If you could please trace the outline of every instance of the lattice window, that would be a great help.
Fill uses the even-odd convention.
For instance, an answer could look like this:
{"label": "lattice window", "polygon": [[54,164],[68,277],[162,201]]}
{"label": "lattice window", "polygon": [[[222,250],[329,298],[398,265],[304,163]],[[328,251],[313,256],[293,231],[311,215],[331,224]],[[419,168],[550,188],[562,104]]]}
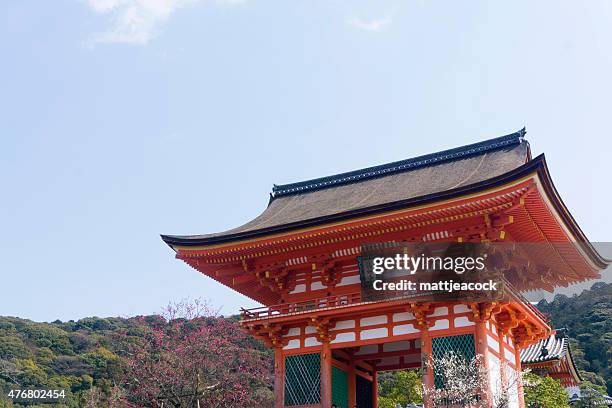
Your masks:
{"label": "lattice window", "polygon": [[[463,335],[459,335],[455,336],[432,338],[432,356],[434,361],[440,359],[447,353],[452,351],[465,358],[468,362],[475,358],[475,351],[474,336],[471,334],[467,334]],[[444,377],[440,374],[436,373],[434,369],[434,381],[435,387],[439,389],[444,387],[445,381]]]}
{"label": "lattice window", "polygon": [[316,404],[321,403],[320,392],[320,353],[291,356],[287,356],[285,360],[285,405],[290,406]]}
{"label": "lattice window", "polygon": [[340,408],[348,408],[348,374],[344,371],[336,367],[332,367],[332,402],[336,404]]}

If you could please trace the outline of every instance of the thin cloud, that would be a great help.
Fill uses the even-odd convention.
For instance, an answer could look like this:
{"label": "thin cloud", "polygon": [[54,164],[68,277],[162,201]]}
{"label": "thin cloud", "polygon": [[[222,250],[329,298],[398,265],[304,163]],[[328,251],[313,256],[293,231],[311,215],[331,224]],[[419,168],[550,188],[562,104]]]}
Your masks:
{"label": "thin cloud", "polygon": [[[90,46],[99,43],[121,43],[141,45],[146,44],[152,39],[157,36],[172,14],[179,9],[192,4],[200,2],[200,0],[85,0],[92,10],[99,14],[108,16],[110,21],[110,27],[103,32],[94,34],[90,39]],[[218,0],[216,2],[234,4],[243,0]]]}
{"label": "thin cloud", "polygon": [[381,18],[369,20],[365,20],[358,18],[349,19],[348,23],[352,26],[359,29],[366,31],[373,32],[379,32],[383,30],[387,26],[391,24],[392,20],[388,17],[383,17],[385,18]]}

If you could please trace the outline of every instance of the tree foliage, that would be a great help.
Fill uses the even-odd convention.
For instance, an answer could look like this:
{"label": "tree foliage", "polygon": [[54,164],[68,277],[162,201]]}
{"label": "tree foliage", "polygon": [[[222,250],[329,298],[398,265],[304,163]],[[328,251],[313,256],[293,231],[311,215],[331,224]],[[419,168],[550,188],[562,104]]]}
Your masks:
{"label": "tree foliage", "polygon": [[[78,321],[43,323],[12,317],[0,317],[0,407],[38,406],[33,403],[12,401],[6,396],[11,389],[64,389],[66,396],[54,404],[37,405],[47,407],[118,407],[141,406],[156,407],[166,395],[157,392],[146,382],[156,380],[155,386],[168,391],[170,384],[185,393],[198,394],[218,400],[222,407],[255,406],[263,408],[271,406],[271,352],[259,342],[249,337],[241,331],[235,318],[226,318],[212,314],[184,316],[176,309],[163,316],[143,316],[131,318],[87,318]],[[138,386],[133,380],[141,376],[141,383],[148,386]],[[234,402],[225,404],[228,394]],[[164,408],[173,406],[167,399]],[[202,407],[215,407],[203,402]],[[180,403],[174,406],[191,406]],[[246,401],[246,395],[253,399]]]}
{"label": "tree foliage", "polygon": [[134,406],[167,407],[183,408],[202,406],[213,408],[235,408],[249,406],[271,405],[272,399],[266,384],[272,384],[270,359],[268,354],[244,347],[248,340],[247,335],[240,330],[234,322],[204,311],[202,315],[190,316],[186,318],[171,318],[166,325],[154,325],[138,342],[128,343],[126,350],[126,368],[123,382],[127,396],[126,401]]}
{"label": "tree foliage", "polygon": [[532,408],[569,408],[569,397],[565,389],[560,382],[550,377],[542,377],[532,373],[528,373],[523,376],[524,396],[527,407]]}
{"label": "tree foliage", "polygon": [[405,406],[410,403],[422,403],[422,386],[421,373],[416,370],[404,370],[391,372],[381,374],[379,380],[379,408],[395,408],[398,404]]}
{"label": "tree foliage", "polygon": [[579,369],[583,371],[588,380],[596,384],[607,386],[607,392],[612,394],[612,283],[597,282],[588,290],[584,290],[581,294],[570,297],[563,295],[557,295],[552,302],[542,301],[538,304],[538,308],[546,314],[550,316],[551,320],[556,328],[568,328],[568,334],[573,340],[571,344],[574,359]]}

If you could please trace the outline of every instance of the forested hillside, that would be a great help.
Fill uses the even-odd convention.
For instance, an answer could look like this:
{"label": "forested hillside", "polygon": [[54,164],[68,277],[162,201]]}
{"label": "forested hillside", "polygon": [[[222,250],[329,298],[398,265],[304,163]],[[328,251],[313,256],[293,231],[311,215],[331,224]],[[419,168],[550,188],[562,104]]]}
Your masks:
{"label": "forested hillside", "polygon": [[587,380],[600,385],[606,385],[608,392],[612,394],[612,285],[600,282],[593,285],[590,290],[585,290],[581,294],[570,297],[563,295],[557,295],[552,302],[542,301],[537,305],[539,309],[549,316],[555,328],[566,328],[568,336],[572,339],[571,344],[574,358],[579,368],[587,372],[582,374]]}
{"label": "forested hillside", "polygon": [[128,318],[91,318],[67,322],[39,323],[12,317],[0,317],[0,407],[19,406],[36,406],[36,401],[28,400],[12,404],[7,395],[11,389],[50,389],[65,390],[65,397],[57,399],[57,404],[43,406],[74,407],[144,406],[193,407],[197,398],[208,403],[202,406],[221,408],[251,406],[269,407],[272,396],[271,385],[271,353],[263,345],[242,333],[234,319],[215,316],[207,316],[188,319],[179,318],[169,321],[158,316]]}

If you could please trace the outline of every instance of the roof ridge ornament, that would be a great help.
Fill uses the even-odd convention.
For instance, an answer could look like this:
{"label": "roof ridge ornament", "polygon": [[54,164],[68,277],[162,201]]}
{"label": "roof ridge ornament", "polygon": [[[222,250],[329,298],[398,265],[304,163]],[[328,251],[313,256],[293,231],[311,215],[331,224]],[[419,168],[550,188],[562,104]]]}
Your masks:
{"label": "roof ridge ornament", "polygon": [[526,128],[522,127],[519,131],[503,136],[463,146],[390,163],[319,178],[293,183],[281,185],[273,184],[270,201],[278,197],[303,193],[339,185],[347,184],[364,180],[415,169],[457,160],[523,143],[525,138]]}

